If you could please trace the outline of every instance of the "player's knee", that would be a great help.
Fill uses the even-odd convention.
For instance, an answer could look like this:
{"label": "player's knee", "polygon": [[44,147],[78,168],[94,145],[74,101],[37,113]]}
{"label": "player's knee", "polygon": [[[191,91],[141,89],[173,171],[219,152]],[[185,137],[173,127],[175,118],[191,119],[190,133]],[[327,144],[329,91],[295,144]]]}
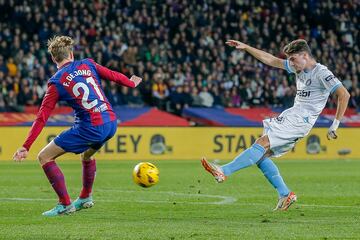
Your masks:
{"label": "player's knee", "polygon": [[268,139],[267,135],[265,135],[261,137],[256,140],[255,143],[259,144],[260,145],[266,149],[267,150],[269,149],[270,145],[269,139]]}
{"label": "player's knee", "polygon": [[80,154],[81,161],[88,161],[92,160],[92,157],[88,154],[86,153],[88,152],[84,152]]}
{"label": "player's knee", "polygon": [[47,158],[43,152],[40,152],[37,156],[37,158],[41,165],[43,165],[52,160],[48,158]]}
{"label": "player's knee", "polygon": [[80,154],[81,161],[85,161],[89,160],[89,158],[86,153],[87,152],[84,152]]}

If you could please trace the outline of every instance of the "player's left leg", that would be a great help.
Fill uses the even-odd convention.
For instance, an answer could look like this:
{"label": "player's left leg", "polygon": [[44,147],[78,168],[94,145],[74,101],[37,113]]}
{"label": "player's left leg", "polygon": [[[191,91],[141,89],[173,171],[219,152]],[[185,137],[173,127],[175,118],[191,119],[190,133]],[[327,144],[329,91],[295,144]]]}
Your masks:
{"label": "player's left leg", "polygon": [[297,200],[295,194],[289,190],[282,177],[277,166],[275,164],[270,158],[265,157],[257,163],[257,165],[267,179],[271,184],[277,191],[279,195],[279,199],[277,205],[274,210],[287,210],[290,206],[293,203]]}
{"label": "player's left leg", "polygon": [[82,181],[83,184],[82,189],[78,198],[74,201],[74,205],[77,211],[83,209],[87,208],[91,208],[94,204],[92,196],[92,189],[96,174],[96,161],[94,157],[93,156],[98,150],[91,148],[89,148],[89,149],[82,153],[81,154],[81,158],[83,170]]}
{"label": "player's left leg", "polygon": [[55,216],[63,214],[68,214],[75,211],[75,209],[71,203],[70,197],[67,191],[64,175],[60,169],[57,165],[55,161],[56,158],[64,154],[66,151],[60,147],[56,145],[54,141],[51,141],[47,146],[42,149],[38,155],[38,159],[49,181],[57,195],[59,199],[59,203],[52,209],[43,213],[44,216]]}
{"label": "player's left leg", "polygon": [[265,157],[264,159],[260,160],[257,164],[258,168],[262,171],[264,175],[270,183],[277,191],[279,195],[279,197],[283,197],[289,195],[290,191],[286,185],[280,173],[278,168],[273,161],[269,158]]}
{"label": "player's left leg", "polygon": [[[93,143],[88,149],[81,153],[81,157],[83,169],[83,186],[79,196],[74,202],[74,207],[75,205],[76,210],[79,210],[92,207],[94,204],[92,194],[92,189],[95,178],[96,172],[96,162],[93,156],[107,141],[113,137],[116,131],[117,127],[117,122],[113,121],[97,127],[94,129],[95,133],[101,135],[102,139]],[[82,135],[89,135],[89,129],[85,129],[81,131],[85,133]]]}

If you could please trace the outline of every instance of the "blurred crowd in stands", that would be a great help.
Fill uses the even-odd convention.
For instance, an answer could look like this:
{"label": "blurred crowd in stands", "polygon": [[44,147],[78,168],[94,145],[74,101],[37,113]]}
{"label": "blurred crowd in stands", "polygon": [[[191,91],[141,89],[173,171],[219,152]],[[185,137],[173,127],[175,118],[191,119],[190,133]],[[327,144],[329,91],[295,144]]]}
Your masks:
{"label": "blurred crowd in stands", "polygon": [[[341,0],[295,0],[291,1],[223,0],[151,0],[147,1],[127,0],[102,0],[92,1],[68,0],[60,1],[50,0],[44,1],[36,0],[30,1],[0,0],[0,101],[0,111],[23,111],[24,106],[39,105],[47,88],[47,81],[57,70],[47,52],[46,40],[55,35],[68,35],[74,38],[77,43],[75,50],[75,59],[91,58],[100,64],[128,75],[136,74],[144,78],[138,89],[130,89],[118,86],[110,82],[102,81],[109,101],[114,105],[127,105],[137,107],[148,105],[178,114],[187,106],[216,107],[249,107],[264,106],[285,108],[292,106],[296,91],[294,75],[266,66],[249,55],[241,51],[237,51],[225,45],[226,39],[236,39],[280,57],[285,57],[281,50],[289,42],[300,37],[307,40],[317,61],[327,66],[342,82],[351,94],[350,107],[357,108],[360,112],[360,42],[359,29],[360,1]],[[335,107],[335,98],[330,98],[327,107]]]}

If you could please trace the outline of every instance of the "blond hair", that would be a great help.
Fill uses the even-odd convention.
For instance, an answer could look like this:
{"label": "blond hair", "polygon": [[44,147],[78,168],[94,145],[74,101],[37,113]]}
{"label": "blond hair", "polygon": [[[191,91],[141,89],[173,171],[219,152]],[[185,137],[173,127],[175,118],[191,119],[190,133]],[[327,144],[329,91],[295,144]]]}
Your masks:
{"label": "blond hair", "polygon": [[302,39],[298,39],[291,42],[284,47],[283,50],[284,53],[289,56],[289,55],[302,52],[307,52],[312,58],[311,50],[306,40]]}
{"label": "blond hair", "polygon": [[70,54],[73,50],[74,41],[71,37],[67,36],[56,36],[48,40],[47,44],[48,48],[48,52],[49,52],[56,62],[60,62],[69,57]]}

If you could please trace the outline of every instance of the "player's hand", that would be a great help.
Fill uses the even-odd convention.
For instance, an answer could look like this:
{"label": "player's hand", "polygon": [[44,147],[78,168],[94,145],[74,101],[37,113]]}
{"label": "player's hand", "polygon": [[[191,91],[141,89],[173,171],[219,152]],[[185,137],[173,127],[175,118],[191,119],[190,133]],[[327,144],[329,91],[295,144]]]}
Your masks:
{"label": "player's hand", "polygon": [[245,48],[249,46],[248,45],[239,41],[235,40],[228,40],[227,39],[226,44],[232,47],[236,47],[234,48],[242,50],[247,49]]}
{"label": "player's hand", "polygon": [[337,139],[337,136],[336,131],[340,123],[340,121],[336,119],[334,119],[333,123],[328,130],[327,137],[328,140],[335,139]]}
{"label": "player's hand", "polygon": [[26,148],[22,147],[18,149],[13,156],[13,160],[16,162],[20,162],[24,160],[26,159],[24,158],[26,158],[28,154],[28,150]]}
{"label": "player's hand", "polygon": [[139,77],[135,75],[132,75],[130,79],[130,81],[134,82],[135,83],[135,87],[136,87],[142,82],[142,78]]}

